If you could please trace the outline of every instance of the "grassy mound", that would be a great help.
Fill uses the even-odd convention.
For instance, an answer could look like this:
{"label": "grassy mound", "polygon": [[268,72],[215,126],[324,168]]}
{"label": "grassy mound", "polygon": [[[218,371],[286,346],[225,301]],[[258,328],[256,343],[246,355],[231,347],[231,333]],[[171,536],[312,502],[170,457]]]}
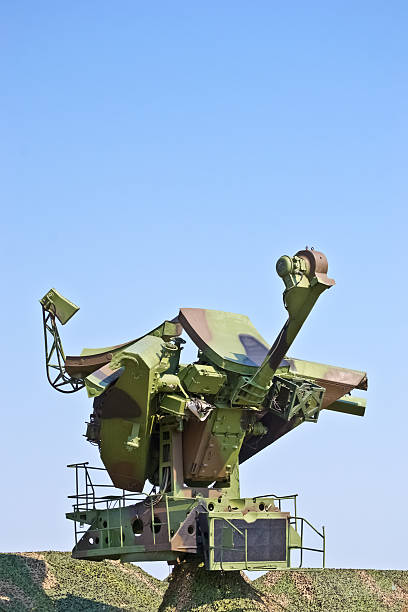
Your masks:
{"label": "grassy mound", "polygon": [[268,610],[289,610],[293,612],[324,612],[381,612],[385,611],[402,612],[408,612],[408,571],[386,570],[312,569],[278,572],[270,572],[255,580],[252,584],[262,598]]}
{"label": "grassy mound", "polygon": [[237,571],[222,572],[216,571],[210,572],[194,564],[185,563],[175,567],[169,579],[169,586],[164,596],[163,602],[160,608],[160,612],[190,611],[229,611],[233,612],[266,610],[262,597],[243,574]]}
{"label": "grassy mound", "polygon": [[190,566],[186,564],[174,569],[159,612],[180,612],[184,611],[205,612],[227,611],[232,612],[248,611],[289,612],[408,612],[408,572],[400,571],[315,569],[279,571],[272,571],[251,583],[240,572],[208,572],[196,566]]}
{"label": "grassy mound", "polygon": [[90,562],[71,559],[70,553],[60,552],[40,552],[32,553],[0,554],[0,610],[7,612],[19,612],[24,610],[85,612],[110,612],[122,610],[137,611],[157,611],[162,601],[167,584],[150,576],[139,568],[129,564],[123,565],[115,561]]}
{"label": "grassy mound", "polygon": [[408,612],[408,571],[311,569],[280,571],[272,571],[252,582],[239,572],[208,572],[195,564],[185,563],[175,567],[169,581],[160,582],[135,566],[112,561],[94,562],[74,560],[69,553],[55,552],[0,554],[0,612],[22,612],[27,610],[69,612],[112,612],[116,611],[149,612],[284,612],[386,612]]}

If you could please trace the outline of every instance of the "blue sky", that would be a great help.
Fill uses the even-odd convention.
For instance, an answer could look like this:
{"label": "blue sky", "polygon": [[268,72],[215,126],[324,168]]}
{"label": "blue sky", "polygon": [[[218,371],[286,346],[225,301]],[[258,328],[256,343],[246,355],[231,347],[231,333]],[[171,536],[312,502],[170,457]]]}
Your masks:
{"label": "blue sky", "polygon": [[[285,319],[281,282],[274,270],[276,258],[309,245],[326,252],[336,286],[323,295],[290,351],[292,356],[369,371],[368,407],[365,419],[323,412],[317,425],[305,424],[242,466],[242,495],[299,492],[301,514],[327,529],[327,564],[334,567],[406,568],[407,537],[401,520],[408,501],[406,482],[406,375],[407,323],[402,311],[407,299],[405,272],[407,216],[407,4],[403,2],[229,2],[173,3],[109,2],[60,3],[4,2],[0,8],[0,156],[2,220],[1,370],[3,374],[0,461],[2,468],[1,551],[71,549],[73,528],[64,517],[74,482],[65,464],[85,460],[98,465],[97,451],[81,437],[92,405],[83,392],[68,398],[51,390],[45,379],[39,298],[53,285],[82,308],[62,332],[67,354],[76,354],[85,346],[107,346],[135,337],[175,314],[180,306],[199,306],[248,314],[263,336],[272,342]],[[147,569],[163,576],[168,570],[161,564]]]}

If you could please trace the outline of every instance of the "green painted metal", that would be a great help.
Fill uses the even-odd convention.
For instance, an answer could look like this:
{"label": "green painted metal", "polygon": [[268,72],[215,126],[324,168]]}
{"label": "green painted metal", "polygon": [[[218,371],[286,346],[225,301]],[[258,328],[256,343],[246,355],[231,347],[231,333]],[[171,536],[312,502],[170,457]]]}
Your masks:
{"label": "green painted metal", "polygon": [[216,370],[213,366],[195,364],[191,364],[184,368],[183,368],[179,374],[180,380],[188,393],[208,395],[216,395],[227,381],[226,375]]}
{"label": "green painted metal", "polygon": [[312,251],[301,251],[293,257],[284,256],[279,259],[276,265],[277,272],[285,283],[284,304],[289,316],[277,339],[267,354],[261,365],[251,379],[245,381],[238,389],[234,399],[236,403],[243,404],[253,403],[258,404],[263,401],[267,390],[284,356],[289,349],[320,295],[334,284],[334,280],[327,278],[327,260],[323,254]]}
{"label": "green painted metal", "polygon": [[61,392],[66,393],[71,393],[80,390],[84,385],[84,381],[73,378],[66,372],[65,363],[65,355],[56,322],[56,318],[64,325],[80,308],[65,298],[54,289],[51,289],[40,301],[42,306],[46,372],[47,378],[52,387]]}
{"label": "green painted metal", "polygon": [[39,301],[46,311],[53,311],[56,316],[62,325],[65,325],[76,313],[80,308],[60,294],[56,289],[52,289]]}
{"label": "green painted metal", "polygon": [[244,374],[250,374],[255,372],[259,365],[256,360],[243,350],[242,338],[248,338],[261,352],[267,353],[268,345],[253,325],[248,317],[244,315],[214,310],[203,309],[183,308],[180,312],[179,318],[185,330],[201,350],[205,359],[210,363],[224,370]]}
{"label": "green painted metal", "polygon": [[[363,416],[366,401],[349,395],[354,388],[367,389],[367,378],[364,372],[299,360],[287,356],[287,352],[319,296],[335,284],[327,275],[327,260],[322,253],[306,250],[278,259],[277,270],[284,283],[284,304],[288,312],[288,319],[272,346],[268,345],[246,316],[197,308],[182,308],[175,319],[165,321],[155,329],[135,340],[102,349],[84,349],[80,355],[65,357],[56,322],[66,323],[78,308],[52,289],[42,300],[48,378],[55,389],[72,391],[85,386],[95,405],[86,430],[86,439],[99,446],[101,458],[111,482],[100,489],[91,477],[91,473],[104,474],[103,470],[95,472],[86,464],[76,464],[76,491],[73,500],[73,511],[66,516],[74,521],[76,542],[72,555],[79,559],[164,560],[173,563],[184,557],[200,557],[208,570],[265,569],[290,567],[292,550],[300,549],[300,565],[305,550],[319,552],[325,559],[325,535],[297,513],[296,496],[265,496],[249,499],[240,497],[238,465],[304,422],[316,422],[323,409]],[[190,364],[180,364],[184,340],[179,336],[184,330],[199,348],[197,362]],[[304,540],[305,528],[312,529],[322,540],[322,549],[308,547]],[[149,495],[141,494],[148,482],[153,488]],[[294,503],[293,511],[283,508],[286,502]],[[51,365],[55,369],[56,379],[49,375]],[[107,494],[107,485],[112,487],[112,495]]]}
{"label": "green painted metal", "polygon": [[366,399],[364,398],[349,397],[345,396],[338,400],[327,406],[326,409],[342,413],[355,415],[356,416],[364,416],[365,412],[366,404]]}

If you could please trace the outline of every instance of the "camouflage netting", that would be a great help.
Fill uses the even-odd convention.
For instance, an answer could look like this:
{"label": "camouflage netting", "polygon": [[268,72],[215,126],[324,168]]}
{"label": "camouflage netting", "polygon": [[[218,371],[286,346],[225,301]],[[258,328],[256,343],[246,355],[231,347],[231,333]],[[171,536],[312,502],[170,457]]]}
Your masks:
{"label": "camouflage netting", "polygon": [[380,612],[385,611],[408,612],[408,572],[389,570],[303,570],[273,571],[252,582],[239,572],[208,572],[196,565],[184,564],[176,567],[168,584],[151,577],[136,566],[109,561],[96,563],[73,560],[69,553],[53,552],[0,554],[0,612],[18,612],[28,610],[71,612],[112,612],[120,610],[154,612],[268,611],[307,612]]}
{"label": "camouflage netting", "polygon": [[237,612],[241,611],[336,612],[370,612],[393,611],[408,612],[408,572],[398,571],[352,570],[343,569],[271,571],[251,583],[241,572],[208,572],[196,566],[184,565],[176,568],[173,573],[161,607],[159,612],[192,611],[197,612],[224,611]]}
{"label": "camouflage netting", "polygon": [[223,572],[217,571],[210,572],[196,565],[187,563],[175,567],[169,579],[169,585],[160,608],[160,612],[185,611],[189,610],[206,611],[239,611],[266,610],[262,597],[243,573],[236,571]]}
{"label": "camouflage netting", "polygon": [[307,569],[305,570],[292,570],[280,572],[270,572],[252,583],[254,587],[263,597],[267,610],[276,610],[334,612],[376,612],[389,611],[408,612],[408,572],[388,570]]}
{"label": "camouflage netting", "polygon": [[73,560],[68,552],[34,552],[32,553],[0,554],[0,610],[6,612],[18,612],[28,610],[68,612],[112,612],[122,610],[137,611],[157,611],[163,598],[167,585],[149,575],[137,567],[130,564],[123,565],[113,561],[93,562]]}

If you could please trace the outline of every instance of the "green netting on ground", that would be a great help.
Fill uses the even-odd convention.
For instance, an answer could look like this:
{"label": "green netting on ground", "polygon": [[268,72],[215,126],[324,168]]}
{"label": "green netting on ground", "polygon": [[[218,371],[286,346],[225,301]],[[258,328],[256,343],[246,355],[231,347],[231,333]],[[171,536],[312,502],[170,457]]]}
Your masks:
{"label": "green netting on ground", "polygon": [[160,612],[190,611],[195,612],[225,611],[234,612],[243,611],[334,612],[380,612],[385,611],[408,612],[408,572],[401,571],[353,570],[334,569],[316,570],[315,569],[272,571],[252,582],[239,572],[207,572],[201,567],[184,565],[175,569],[164,597]]}
{"label": "green netting on ground", "polygon": [[351,612],[379,612],[391,610],[397,612],[408,611],[408,572],[400,571],[329,569],[306,569],[280,572],[270,572],[252,583],[254,587],[264,598],[267,609],[274,610],[306,611]]}
{"label": "green netting on ground", "polygon": [[26,610],[73,612],[111,612],[119,610],[153,612],[224,612],[268,611],[289,612],[408,612],[408,572],[393,570],[353,570],[341,569],[272,571],[252,582],[239,572],[209,572],[195,564],[184,563],[175,568],[168,582],[155,579],[134,565],[110,561],[96,562],[73,560],[69,553],[55,552],[0,554],[0,612],[22,612]]}
{"label": "green netting on ground", "polygon": [[109,561],[93,562],[75,560],[71,558],[70,553],[55,552],[0,554],[0,611],[49,610],[68,611],[111,612],[119,610],[146,611],[158,611],[167,584],[150,576],[139,568],[130,564],[122,565],[118,562]]}

